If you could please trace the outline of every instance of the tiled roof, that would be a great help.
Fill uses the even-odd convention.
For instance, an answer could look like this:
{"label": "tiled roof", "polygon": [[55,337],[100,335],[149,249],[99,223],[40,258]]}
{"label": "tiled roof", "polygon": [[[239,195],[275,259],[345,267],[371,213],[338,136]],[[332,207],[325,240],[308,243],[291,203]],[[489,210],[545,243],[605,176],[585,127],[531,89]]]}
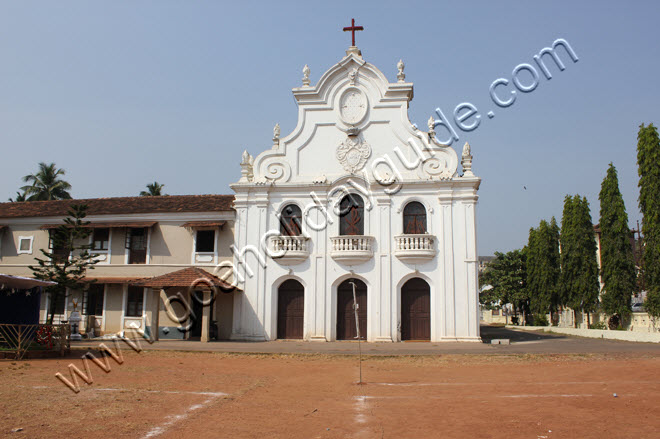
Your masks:
{"label": "tiled roof", "polygon": [[155,288],[180,287],[207,287],[211,285],[220,288],[225,291],[230,291],[235,289],[226,282],[202,269],[195,267],[190,267],[140,281],[134,282],[133,285]]}
{"label": "tiled roof", "polygon": [[192,228],[199,227],[222,227],[227,222],[223,221],[190,221],[192,222],[187,222],[182,225],[182,227],[188,227]]}
{"label": "tiled roof", "polygon": [[[84,227],[89,228],[139,228],[144,227],[149,228],[154,226],[158,222],[154,221],[136,221],[128,222],[125,221],[121,222],[92,222]],[[56,229],[65,224],[63,220],[60,220],[60,222],[52,224],[45,224],[41,226],[41,229],[49,230],[50,229]],[[70,228],[72,226],[66,226]]]}
{"label": "tiled roof", "polygon": [[86,276],[83,281],[84,283],[91,282],[102,284],[116,284],[133,283],[147,279],[144,277],[104,277]]}
{"label": "tiled roof", "polygon": [[200,212],[233,211],[234,195],[172,195],[167,196],[123,197],[65,200],[0,203],[0,218],[42,217],[47,216],[66,216],[71,205],[78,204],[84,204],[88,206],[87,215],[100,215],[152,213]]}

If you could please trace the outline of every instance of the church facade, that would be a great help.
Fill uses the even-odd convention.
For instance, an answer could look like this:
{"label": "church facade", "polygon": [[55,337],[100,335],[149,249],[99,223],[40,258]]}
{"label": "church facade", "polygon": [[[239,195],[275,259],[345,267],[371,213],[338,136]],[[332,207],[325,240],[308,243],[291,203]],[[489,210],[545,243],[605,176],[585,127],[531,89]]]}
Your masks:
{"label": "church facade", "polygon": [[[298,106],[298,123],[292,132],[282,137],[279,126],[275,126],[272,147],[255,156],[243,153],[240,180],[231,186],[235,193],[234,258],[234,282],[244,293],[233,298],[232,339],[245,340],[303,339],[310,341],[352,340],[358,337],[374,342],[395,342],[404,340],[479,341],[478,264],[476,249],[476,208],[480,179],[472,173],[470,145],[465,144],[460,158],[452,147],[440,144],[435,137],[433,119],[429,120],[429,131],[421,131],[408,120],[408,107],[413,97],[413,84],[405,81],[404,64],[399,60],[397,82],[390,83],[381,71],[364,60],[358,47],[350,46],[345,55],[312,85],[308,66],[303,69],[302,86],[292,90]],[[357,318],[352,304],[358,303]]]}

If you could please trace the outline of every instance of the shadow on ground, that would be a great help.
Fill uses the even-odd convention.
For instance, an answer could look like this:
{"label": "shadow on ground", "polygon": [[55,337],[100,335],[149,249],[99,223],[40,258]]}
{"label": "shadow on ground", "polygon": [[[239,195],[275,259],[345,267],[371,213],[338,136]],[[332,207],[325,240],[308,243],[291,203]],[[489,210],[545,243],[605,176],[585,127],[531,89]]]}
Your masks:
{"label": "shadow on ground", "polygon": [[519,342],[556,339],[567,338],[563,335],[553,334],[549,334],[542,331],[518,331],[498,326],[480,325],[481,336],[484,343],[491,343],[491,340],[496,339],[509,339],[512,343]]}

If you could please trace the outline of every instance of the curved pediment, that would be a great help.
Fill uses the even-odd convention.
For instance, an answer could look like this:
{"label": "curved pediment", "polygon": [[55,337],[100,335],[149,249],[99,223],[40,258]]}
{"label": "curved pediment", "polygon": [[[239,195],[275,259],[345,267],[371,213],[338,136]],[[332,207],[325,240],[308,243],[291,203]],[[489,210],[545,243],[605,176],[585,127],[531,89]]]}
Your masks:
{"label": "curved pediment", "polygon": [[408,106],[413,97],[413,84],[405,81],[402,61],[398,66],[398,82],[390,83],[380,70],[362,59],[359,51],[348,51],[347,55],[323,74],[316,85],[311,85],[309,67],[305,67],[302,87],[294,88],[293,93],[298,105],[298,123],[289,135],[279,138],[279,127],[276,127],[273,147],[254,158],[244,159],[246,170],[239,184],[325,184],[343,177],[366,173],[370,182],[383,182],[419,180],[447,180],[457,176],[458,157],[455,151],[450,147],[439,144],[432,133],[420,131],[408,120]]}

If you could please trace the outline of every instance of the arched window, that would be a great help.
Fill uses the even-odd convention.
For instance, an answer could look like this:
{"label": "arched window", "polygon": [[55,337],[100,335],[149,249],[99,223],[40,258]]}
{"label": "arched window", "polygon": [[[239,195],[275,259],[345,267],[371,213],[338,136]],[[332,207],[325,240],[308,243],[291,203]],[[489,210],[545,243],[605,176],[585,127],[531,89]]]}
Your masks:
{"label": "arched window", "polygon": [[425,207],[419,202],[414,201],[407,204],[404,209],[403,218],[403,226],[404,234],[422,234],[427,233],[427,224]]}
{"label": "arched window", "polygon": [[285,206],[281,213],[280,220],[280,233],[284,236],[297,236],[301,235],[302,227],[302,215],[301,210],[296,204],[290,204]]}
{"label": "arched window", "polygon": [[348,194],[340,201],[340,235],[364,235],[364,204],[362,198],[356,194]]}

